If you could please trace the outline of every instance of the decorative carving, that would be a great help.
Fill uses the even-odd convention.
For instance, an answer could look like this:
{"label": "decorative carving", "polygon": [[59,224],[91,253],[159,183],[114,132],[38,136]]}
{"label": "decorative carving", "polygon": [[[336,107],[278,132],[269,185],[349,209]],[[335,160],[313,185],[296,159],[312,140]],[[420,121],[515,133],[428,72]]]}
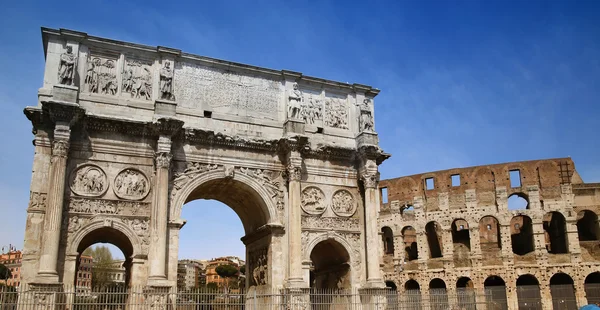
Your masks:
{"label": "decorative carving", "polygon": [[66,52],[61,54],[58,72],[58,80],[60,84],[67,85],[74,85],[74,77],[76,58],[72,51],[72,47],[67,45]]}
{"label": "decorative carving", "polygon": [[307,124],[313,124],[317,121],[323,121],[323,103],[321,99],[312,97],[309,93],[309,96],[305,96],[301,104],[301,116]]}
{"label": "decorative carving", "polygon": [[69,146],[69,142],[64,140],[54,140],[52,144],[52,156],[54,156],[66,158],[68,154]]}
{"label": "decorative carving", "polygon": [[92,199],[72,198],[70,201],[70,212],[82,213],[95,214],[118,214],[122,213],[124,206],[114,201],[106,200]]}
{"label": "decorative carving", "polygon": [[268,282],[268,247],[263,247],[249,252],[249,259],[248,264],[252,273],[252,285],[260,286],[261,285],[266,285]]}
{"label": "decorative carving", "polygon": [[120,172],[115,178],[113,191],[118,197],[123,199],[138,200],[143,199],[149,193],[150,189],[150,185],[148,180],[144,174],[138,170],[129,168]]}
{"label": "decorative carving", "polygon": [[170,100],[176,100],[173,92],[173,78],[174,76],[173,69],[171,69],[171,65],[170,61],[165,61],[164,66],[160,71],[160,87],[161,99]]}
{"label": "decorative carving", "polygon": [[314,229],[339,230],[343,230],[360,231],[360,223],[359,219],[355,218],[324,217],[303,216],[301,225],[303,229]]}
{"label": "decorative carving", "polygon": [[167,308],[167,298],[166,294],[154,293],[152,294],[148,294],[146,301],[149,308],[149,309],[156,310],[166,310]]}
{"label": "decorative carving", "polygon": [[129,93],[131,97],[137,99],[142,98],[146,100],[150,100],[152,95],[152,64],[150,63],[130,59],[126,59],[123,74],[123,93]]}
{"label": "decorative carving", "polygon": [[84,218],[81,218],[76,215],[72,216],[73,217],[68,218],[68,232],[72,233],[78,230],[87,222],[88,222],[88,219]]}
{"label": "decorative carving", "polygon": [[34,295],[33,301],[35,305],[35,309],[38,310],[50,310],[55,308],[53,297],[53,293],[52,292],[46,293],[40,292],[36,292]]}
{"label": "decorative carving", "polygon": [[373,131],[374,129],[374,122],[372,112],[370,105],[372,100],[368,98],[364,98],[363,104],[359,105],[360,111],[360,116],[359,120],[360,132],[367,131]]}
{"label": "decorative carving", "polygon": [[346,105],[346,100],[338,98],[328,98],[325,102],[325,124],[330,127],[344,129],[348,129],[348,109]]}
{"label": "decorative carving", "polygon": [[29,208],[32,209],[37,209],[42,210],[46,208],[46,203],[47,195],[46,193],[30,192],[30,199]]}
{"label": "decorative carving", "polygon": [[134,232],[146,242],[148,241],[149,224],[149,220],[142,220],[137,218],[135,219],[122,219],[123,223],[124,223],[131,227]]}
{"label": "decorative carving", "polygon": [[243,174],[251,177],[257,180],[260,184],[264,186],[266,190],[270,193],[271,198],[275,200],[278,210],[282,211],[284,208],[284,193],[281,188],[281,184],[280,179],[281,174],[280,172],[264,170],[260,169],[254,169],[242,167],[238,171]]}
{"label": "decorative carving", "polygon": [[302,119],[302,107],[304,99],[302,92],[301,92],[297,83],[293,83],[293,90],[289,93],[288,114],[288,119]]}
{"label": "decorative carving", "polygon": [[349,191],[345,190],[337,190],[332,197],[332,209],[336,215],[344,217],[348,217],[353,215],[357,208],[357,204],[353,196]]}
{"label": "decorative carving", "polygon": [[361,179],[365,188],[376,188],[379,180],[379,173],[362,173],[361,175]]}
{"label": "decorative carving", "polygon": [[223,167],[224,171],[224,177],[227,178],[233,178],[234,176],[235,170],[235,166],[231,165],[226,165]]}
{"label": "decorative carving", "polygon": [[291,163],[286,166],[286,169],[288,181],[299,181],[301,180],[302,172],[302,167]]}
{"label": "decorative carving", "polygon": [[325,210],[326,207],[325,202],[325,196],[322,190],[316,187],[311,186],[306,188],[302,191],[301,204],[302,209],[308,214],[317,215],[322,214]]}
{"label": "decorative carving", "polygon": [[164,168],[169,168],[172,157],[171,153],[165,152],[157,152],[155,155],[155,164],[157,169]]}
{"label": "decorative carving", "polygon": [[94,165],[84,165],[77,168],[71,175],[71,183],[70,187],[72,192],[80,196],[95,197],[103,195],[108,188],[108,181],[106,175],[102,169]]}
{"label": "decorative carving", "polygon": [[116,95],[118,88],[118,84],[116,72],[116,60],[112,59],[105,59],[97,56],[88,61],[88,66],[86,76],[84,82],[87,87],[88,92],[105,94]]}
{"label": "decorative carving", "polygon": [[191,179],[197,175],[206,172],[215,170],[219,168],[219,165],[215,164],[207,164],[195,162],[188,162],[186,168],[183,172],[174,174],[174,179],[173,183],[174,189],[178,190],[187,180]]}

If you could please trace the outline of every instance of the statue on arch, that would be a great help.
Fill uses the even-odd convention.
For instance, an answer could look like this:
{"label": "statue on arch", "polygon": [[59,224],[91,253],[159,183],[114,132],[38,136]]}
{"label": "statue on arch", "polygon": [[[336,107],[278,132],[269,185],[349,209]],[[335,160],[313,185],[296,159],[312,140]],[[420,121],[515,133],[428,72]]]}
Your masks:
{"label": "statue on arch", "polygon": [[61,54],[60,59],[58,74],[58,80],[60,84],[67,85],[74,85],[74,78],[75,64],[76,58],[72,51],[72,46],[66,46],[66,52]]}
{"label": "statue on arch", "polygon": [[170,66],[170,62],[166,61],[163,68],[160,71],[160,85],[161,99],[174,100],[173,87],[173,70]]}

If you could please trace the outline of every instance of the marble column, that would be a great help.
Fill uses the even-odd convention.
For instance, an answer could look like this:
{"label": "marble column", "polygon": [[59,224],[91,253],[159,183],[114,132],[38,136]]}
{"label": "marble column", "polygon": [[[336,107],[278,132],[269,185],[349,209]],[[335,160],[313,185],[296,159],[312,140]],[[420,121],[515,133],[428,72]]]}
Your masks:
{"label": "marble column", "polygon": [[288,158],[287,168],[288,182],[288,225],[287,229],[289,246],[288,249],[288,287],[306,287],[307,285],[304,280],[302,265],[302,240],[301,235],[302,231],[301,222],[301,190],[302,160],[299,153],[292,151]]}
{"label": "marble column", "polygon": [[172,157],[171,152],[171,138],[162,134],[159,138],[157,150],[155,157],[155,166],[156,172],[154,188],[154,195],[151,218],[151,242],[149,254],[150,265],[149,266],[149,285],[167,285],[166,268],[167,238],[168,204],[169,169]]}
{"label": "marble column", "polygon": [[365,208],[365,226],[366,244],[367,278],[367,287],[385,287],[381,274],[379,263],[379,238],[377,220],[378,215],[377,212],[380,201],[380,197],[378,191],[378,173],[375,171],[361,173],[361,177],[364,186]]}
{"label": "marble column", "polygon": [[49,185],[44,225],[44,231],[38,273],[36,282],[47,283],[54,283],[58,282],[57,262],[60,240],[66,176],[66,169],[70,137],[70,126],[68,122],[57,121],[55,125],[54,134],[54,140],[52,143],[52,154],[49,173]]}

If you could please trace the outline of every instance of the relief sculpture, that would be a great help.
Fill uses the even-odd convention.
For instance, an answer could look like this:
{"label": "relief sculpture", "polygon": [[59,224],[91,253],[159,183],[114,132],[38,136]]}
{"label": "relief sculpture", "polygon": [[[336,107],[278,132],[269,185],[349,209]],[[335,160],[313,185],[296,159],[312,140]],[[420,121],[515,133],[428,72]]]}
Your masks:
{"label": "relief sculpture", "polygon": [[173,180],[174,188],[177,190],[181,188],[185,182],[191,179],[197,175],[206,172],[215,170],[219,168],[219,165],[215,164],[208,164],[196,162],[188,162],[187,166],[183,172],[179,172],[174,174],[174,182]]}
{"label": "relief sculpture", "polygon": [[359,218],[350,218],[328,217],[321,217],[303,216],[302,219],[302,225],[301,223],[303,229],[318,229],[333,230],[335,229],[342,230],[360,231]]}
{"label": "relief sculpture", "polygon": [[80,196],[84,196],[93,197],[100,196],[105,193],[108,187],[108,183],[106,175],[99,167],[92,165],[85,165],[76,169],[72,174],[71,186],[70,187],[72,192]]}
{"label": "relief sculpture", "polygon": [[359,106],[360,110],[360,115],[359,122],[360,130],[361,132],[366,131],[373,131],[374,129],[374,124],[373,117],[370,105],[371,103],[371,99],[367,98],[365,98],[363,104]]}
{"label": "relief sculpture", "polygon": [[346,190],[340,190],[333,194],[332,201],[332,209],[337,216],[347,217],[351,216],[355,213],[357,206],[355,200],[351,193]]}
{"label": "relief sculpture", "polygon": [[240,173],[251,177],[258,181],[262,185],[263,185],[270,195],[275,201],[278,207],[282,209],[284,204],[283,199],[284,196],[281,188],[281,182],[278,180],[281,173],[273,171],[264,170],[260,169],[255,169],[242,167],[238,169]]}
{"label": "relief sculpture", "polygon": [[76,58],[72,51],[72,46],[66,46],[66,52],[62,53],[60,57],[60,61],[58,73],[58,80],[60,84],[67,85],[74,85],[74,74],[75,68]]}
{"label": "relief sculpture", "polygon": [[116,176],[114,183],[114,191],[116,195],[120,198],[125,199],[136,200],[143,199],[148,194],[150,189],[150,185],[148,180],[144,174],[138,170],[129,168],[122,171]]}
{"label": "relief sculpture", "polygon": [[151,72],[152,64],[136,60],[126,59],[125,64],[125,68],[123,72],[123,94],[130,94],[130,98],[139,99],[150,100],[152,95],[152,76]]}
{"label": "relief sculpture", "polygon": [[160,71],[160,89],[161,99],[170,100],[176,100],[173,92],[173,78],[174,74],[171,65],[170,61],[165,61],[164,66]]}
{"label": "relief sculpture", "polygon": [[304,99],[302,92],[299,88],[298,84],[294,82],[293,86],[293,90],[290,92],[289,96],[288,111],[288,119],[300,119],[302,112],[302,106]]}
{"label": "relief sculpture", "polygon": [[249,256],[249,265],[251,269],[252,275],[252,285],[260,286],[261,285],[266,285],[268,281],[268,249],[267,247],[250,251]]}
{"label": "relief sculpture", "polygon": [[90,199],[74,198],[70,200],[69,211],[76,213],[99,214],[121,214],[124,208],[123,205],[119,204],[115,201],[95,199]]}
{"label": "relief sculpture", "polygon": [[325,210],[325,196],[323,192],[319,188],[315,187],[306,187],[302,192],[301,202],[301,206],[304,211],[309,214],[316,215],[322,214]]}
{"label": "relief sculpture", "polygon": [[302,102],[301,109],[301,115],[304,120],[307,124],[313,124],[318,121],[322,121],[323,117],[322,112],[322,101],[319,99],[310,97]]}
{"label": "relief sculpture", "polygon": [[46,205],[46,200],[47,194],[45,193],[31,192],[30,195],[30,203],[29,208],[32,209],[45,209]]}
{"label": "relief sculpture", "polygon": [[325,124],[330,127],[344,129],[348,129],[348,110],[346,104],[346,100],[338,98],[328,98],[325,102]]}
{"label": "relief sculpture", "polygon": [[84,81],[88,92],[93,93],[116,95],[118,89],[118,85],[116,73],[116,60],[110,59],[104,59],[100,57],[94,57],[88,62],[88,66],[85,79]]}

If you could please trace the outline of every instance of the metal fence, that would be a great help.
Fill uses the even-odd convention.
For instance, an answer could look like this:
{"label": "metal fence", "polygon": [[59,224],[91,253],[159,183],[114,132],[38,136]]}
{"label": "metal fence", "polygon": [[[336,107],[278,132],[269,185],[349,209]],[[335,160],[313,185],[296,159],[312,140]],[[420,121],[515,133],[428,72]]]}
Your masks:
{"label": "metal fence", "polygon": [[136,288],[112,288],[87,290],[79,288],[63,287],[54,291],[36,288],[21,287],[17,290],[6,287],[0,290],[0,310],[134,310],[149,309],[172,310],[176,309],[189,310],[256,310],[260,309],[285,310],[336,310],[387,309],[394,310],[413,309],[418,310],[479,309],[498,310],[502,308],[487,296],[476,296],[473,291],[459,291],[455,294],[449,294],[444,290],[432,290],[423,294],[419,291],[398,292],[390,290],[319,290],[315,289],[299,290],[278,289],[274,290],[258,289],[252,288],[246,292],[241,290],[222,290],[198,289],[186,290],[166,289],[162,291],[150,290],[144,287]]}

